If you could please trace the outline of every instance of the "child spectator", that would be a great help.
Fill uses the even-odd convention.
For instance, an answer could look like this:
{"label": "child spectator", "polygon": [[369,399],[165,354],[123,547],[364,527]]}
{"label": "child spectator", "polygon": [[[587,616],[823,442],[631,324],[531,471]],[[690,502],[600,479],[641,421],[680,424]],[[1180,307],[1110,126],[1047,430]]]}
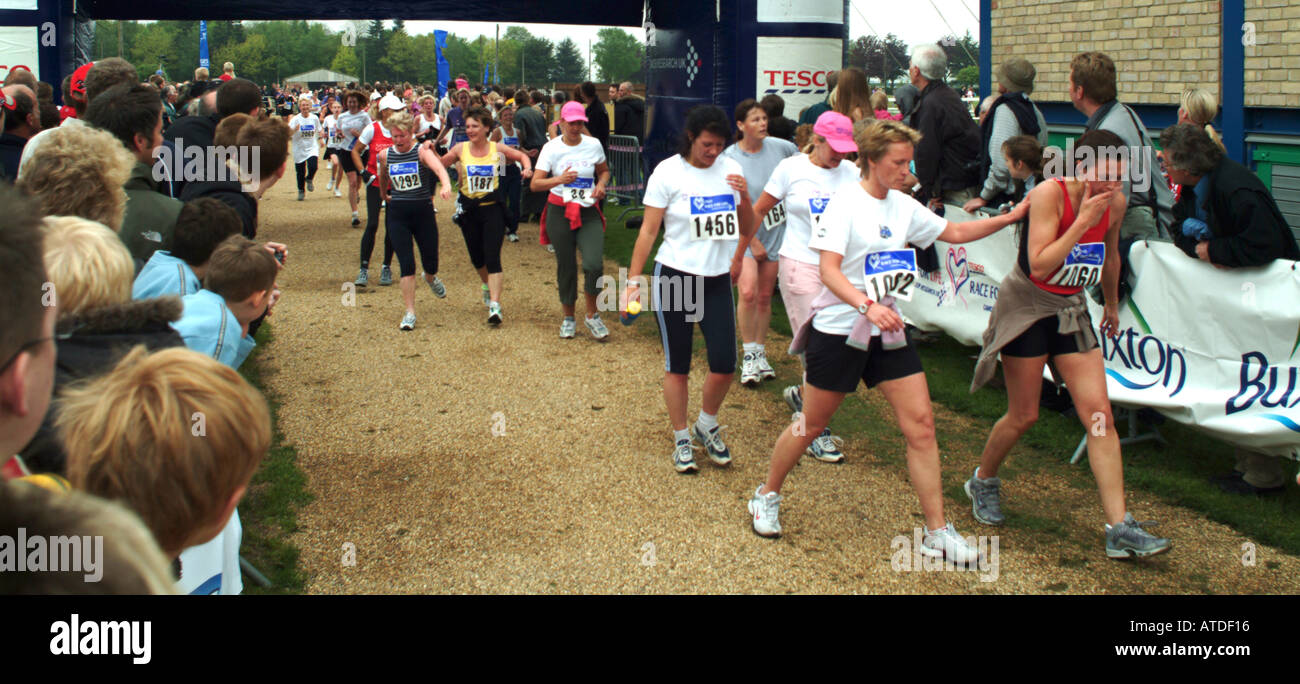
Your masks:
{"label": "child spectator", "polygon": [[170,349],[150,354],[142,347],[135,347],[110,372],[64,393],[56,428],[69,453],[68,476],[75,489],[123,503],[141,516],[167,558],[177,558],[183,549],[212,540],[225,528],[271,442],[270,417],[265,399],[234,370],[188,349]]}
{"label": "child spectator", "polygon": [[[175,298],[132,301],[130,294],[134,267],[130,254],[115,233],[101,224],[75,217],[47,217],[44,222],[43,260],[58,310],[57,330],[59,338],[56,355],[54,387],[56,395],[75,381],[109,370],[128,349],[141,344],[152,350],[183,345],[182,338],[170,327],[181,315],[180,302]],[[53,427],[58,404],[45,417],[42,427],[21,453],[33,472],[62,474],[66,468],[64,451],[55,438]]]}
{"label": "child spectator", "polygon": [[[280,119],[257,120],[245,114],[231,114],[217,124],[214,140],[215,146],[237,150],[236,159],[227,170],[226,180],[216,179],[186,182],[180,198],[187,201],[201,197],[213,197],[227,203],[238,212],[243,223],[243,235],[251,240],[257,234],[257,200],[284,175],[289,152],[290,132],[288,126]],[[252,168],[252,161],[258,162],[257,168]],[[249,168],[241,168],[246,163]]]}
{"label": "child spectator", "polygon": [[230,206],[214,198],[204,197],[185,203],[177,219],[171,249],[156,251],[136,277],[132,291],[133,299],[144,299],[167,296],[181,297],[196,293],[201,289],[209,258],[216,247],[230,236],[240,234],[242,226],[239,216]]}
{"label": "child spectator", "polygon": [[182,298],[183,312],[180,320],[174,326],[190,349],[203,353],[234,369],[238,368],[256,345],[248,331],[249,324],[265,314],[278,296],[274,286],[278,268],[276,258],[263,246],[241,236],[232,236],[220,244],[211,255],[204,279],[204,289]]}

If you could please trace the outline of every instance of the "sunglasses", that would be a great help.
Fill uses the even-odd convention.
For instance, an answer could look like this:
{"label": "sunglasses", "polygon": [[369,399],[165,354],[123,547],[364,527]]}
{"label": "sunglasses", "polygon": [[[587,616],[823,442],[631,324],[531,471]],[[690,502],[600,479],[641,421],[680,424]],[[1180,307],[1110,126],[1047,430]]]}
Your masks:
{"label": "sunglasses", "polygon": [[49,336],[36,339],[21,345],[18,349],[0,368],[0,375],[7,370],[21,354],[47,341],[53,340],[60,336]]}

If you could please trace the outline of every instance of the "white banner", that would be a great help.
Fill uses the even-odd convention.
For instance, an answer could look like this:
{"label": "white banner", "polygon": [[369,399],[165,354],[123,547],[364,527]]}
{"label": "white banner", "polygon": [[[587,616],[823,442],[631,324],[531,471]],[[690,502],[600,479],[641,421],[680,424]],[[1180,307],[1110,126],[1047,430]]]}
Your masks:
{"label": "white banner", "polygon": [[832,23],[842,24],[844,19],[844,0],[757,0],[756,21],[761,22],[791,23],[798,22]]}
{"label": "white banner", "polygon": [[[1120,335],[1114,340],[1101,335],[1110,400],[1119,405],[1150,407],[1179,422],[1197,427],[1228,443],[1272,454],[1300,458],[1300,278],[1296,262],[1280,260],[1264,268],[1220,269],[1190,257],[1170,243],[1135,243],[1129,261],[1136,276],[1133,294],[1120,311]],[[940,329],[967,345],[979,345],[1002,278],[1014,267],[1018,245],[1013,227],[966,246],[937,243],[941,265],[938,281],[922,281],[912,301],[898,303],[908,320],[922,329]],[[1101,322],[1102,307],[1090,302],[1094,327]]]}
{"label": "white banner", "polygon": [[838,39],[820,38],[756,37],[756,99],[768,94],[779,94],[785,102],[784,116],[797,120],[802,109],[822,101],[828,96],[827,79],[829,74],[839,69],[842,57],[842,41]]}
{"label": "white banner", "polygon": [[15,66],[25,66],[40,80],[38,51],[39,41],[38,28],[34,26],[0,26],[0,80],[6,77],[10,69]]}
{"label": "white banner", "polygon": [[33,11],[38,9],[38,0],[0,0],[0,10],[31,10]]}

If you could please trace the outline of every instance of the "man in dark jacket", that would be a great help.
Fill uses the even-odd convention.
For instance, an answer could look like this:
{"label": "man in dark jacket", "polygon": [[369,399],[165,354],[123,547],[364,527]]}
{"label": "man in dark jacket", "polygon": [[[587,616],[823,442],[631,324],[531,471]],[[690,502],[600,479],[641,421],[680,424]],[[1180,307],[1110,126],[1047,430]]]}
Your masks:
{"label": "man in dark jacket", "polygon": [[[516,102],[515,127],[520,139],[521,150],[525,152],[535,165],[541,149],[548,141],[546,130],[547,124],[543,115],[534,102],[531,94],[525,89],[519,89],[514,98]],[[547,191],[534,192],[525,183],[521,200],[521,222],[530,222],[533,216],[539,216],[543,208]]]}
{"label": "man in dark jacket", "polygon": [[632,83],[624,82],[619,87],[619,97],[615,104],[615,120],[614,133],[618,135],[631,136],[635,137],[639,145],[643,144],[645,135],[645,100],[634,93]]}
{"label": "man in dark jacket", "polygon": [[916,175],[922,187],[916,198],[934,209],[943,203],[961,206],[977,195],[979,179],[980,130],[959,95],[942,81],[948,67],[945,53],[937,44],[920,46],[913,55],[908,72],[912,83],[921,93],[912,124],[923,136],[915,151]]}
{"label": "man in dark jacket", "polygon": [[138,84],[123,84],[112,87],[97,97],[86,109],[85,122],[114,134],[137,160],[129,179],[124,186],[128,200],[119,236],[132,254],[138,272],[157,250],[170,250],[174,228],[183,203],[162,193],[154,176],[153,152],[162,142],[162,106],[155,91],[149,86]]}
{"label": "man in dark jacket", "polygon": [[12,181],[16,178],[19,165],[23,150],[28,140],[41,130],[39,119],[40,114],[34,92],[22,84],[3,87],[5,114],[3,121],[3,133],[0,138],[0,177]]}
{"label": "man in dark jacket", "polygon": [[[1274,200],[1262,183],[1249,169],[1227,157],[1223,150],[1197,125],[1185,123],[1169,127],[1161,134],[1161,143],[1170,179],[1182,186],[1180,195],[1173,209],[1172,231],[1175,244],[1190,256],[1224,268],[1264,266],[1277,259],[1300,260],[1300,248]],[[1221,489],[1230,493],[1255,495],[1282,491],[1286,480],[1282,458],[1237,447],[1235,451],[1236,464],[1233,472],[1213,479]]]}
{"label": "man in dark jacket", "polygon": [[581,84],[579,88],[586,110],[588,132],[600,142],[607,156],[608,154],[608,138],[611,130],[609,117],[603,102],[598,97],[596,87],[593,82],[588,81]]}
{"label": "man in dark jacket", "polygon": [[[262,106],[260,92],[252,82],[241,78],[233,78],[226,82],[208,82],[200,98],[200,115],[183,117],[163,132],[164,144],[172,149],[171,155],[184,155],[184,150],[178,147],[191,148],[197,147],[206,154],[208,149],[212,147],[217,123],[222,119],[235,113],[245,113],[255,118],[259,116]],[[170,196],[180,198],[183,193],[186,179],[169,178],[163,185]],[[213,84],[218,84],[213,95]],[[215,106],[215,112],[210,108]]]}

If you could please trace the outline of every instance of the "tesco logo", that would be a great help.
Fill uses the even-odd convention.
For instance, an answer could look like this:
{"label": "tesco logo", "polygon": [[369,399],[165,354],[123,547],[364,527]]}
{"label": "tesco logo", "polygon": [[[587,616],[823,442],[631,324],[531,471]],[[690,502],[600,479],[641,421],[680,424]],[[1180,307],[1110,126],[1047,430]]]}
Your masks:
{"label": "tesco logo", "polygon": [[815,86],[820,87],[826,87],[828,74],[833,72],[829,70],[762,70],[769,80],[768,86],[801,87]]}

